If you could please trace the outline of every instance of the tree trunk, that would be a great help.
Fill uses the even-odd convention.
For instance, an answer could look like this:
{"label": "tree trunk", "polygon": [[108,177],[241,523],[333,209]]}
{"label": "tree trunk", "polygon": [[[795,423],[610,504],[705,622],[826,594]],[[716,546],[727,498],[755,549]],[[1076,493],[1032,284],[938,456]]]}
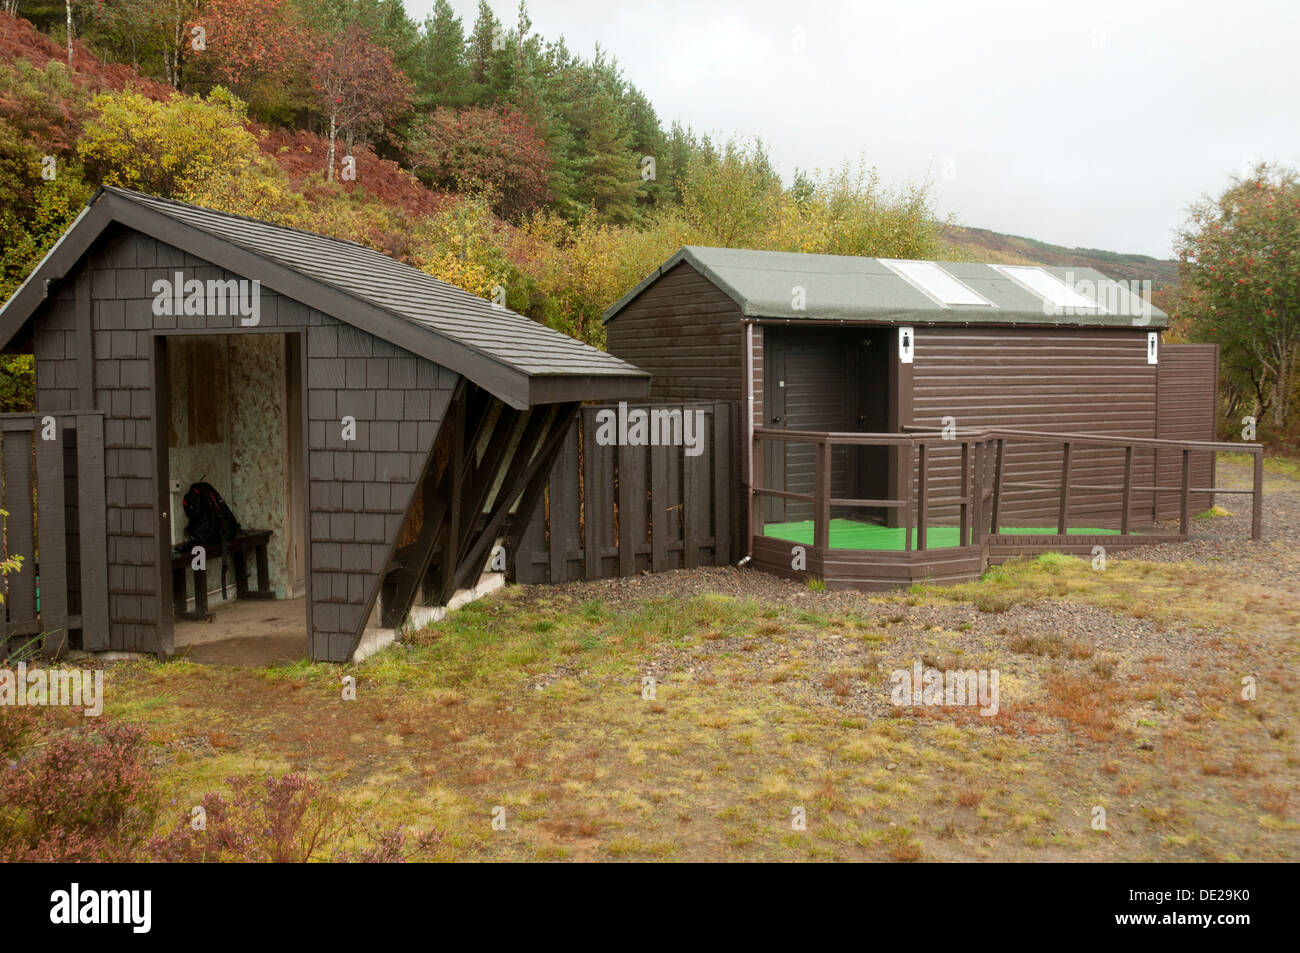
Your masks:
{"label": "tree trunk", "polygon": [[336,124],[337,112],[332,110],[330,117],[327,181],[332,182],[334,178],[335,153],[337,134],[337,126]]}
{"label": "tree trunk", "polygon": [[1291,369],[1291,356],[1282,344],[1282,348],[1278,363],[1278,367],[1274,382],[1273,411],[1273,423],[1279,434],[1284,431],[1290,395]]}
{"label": "tree trunk", "polygon": [[73,27],[72,0],[65,0],[67,40],[67,58],[69,70],[72,71],[73,67]]}
{"label": "tree trunk", "polygon": [[174,22],[173,67],[172,85],[179,91],[182,87],[182,48],[184,41],[184,17],[179,2],[176,6],[176,18]]}

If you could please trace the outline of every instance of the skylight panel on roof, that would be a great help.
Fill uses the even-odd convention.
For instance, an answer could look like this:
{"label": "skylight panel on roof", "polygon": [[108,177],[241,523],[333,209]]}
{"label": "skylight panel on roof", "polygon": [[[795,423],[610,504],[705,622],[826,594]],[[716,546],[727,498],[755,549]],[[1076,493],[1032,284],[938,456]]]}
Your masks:
{"label": "skylight panel on roof", "polygon": [[882,263],[942,306],[967,305],[994,307],[993,303],[978,293],[934,262],[922,261],[881,259]]}
{"label": "skylight panel on roof", "polygon": [[1038,267],[1030,266],[990,265],[996,270],[1040,297],[1058,313],[1110,313],[1091,298],[1077,290],[1068,283]]}

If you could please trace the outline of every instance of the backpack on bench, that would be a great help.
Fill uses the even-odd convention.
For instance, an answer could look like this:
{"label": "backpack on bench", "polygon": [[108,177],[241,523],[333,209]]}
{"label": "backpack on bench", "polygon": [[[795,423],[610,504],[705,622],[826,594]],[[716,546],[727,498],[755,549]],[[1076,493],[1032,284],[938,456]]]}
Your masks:
{"label": "backpack on bench", "polygon": [[182,506],[187,519],[186,534],[189,539],[209,549],[220,547],[222,555],[221,581],[222,599],[226,597],[226,560],[228,544],[239,536],[242,530],[238,521],[217,490],[208,482],[193,483],[182,499]]}

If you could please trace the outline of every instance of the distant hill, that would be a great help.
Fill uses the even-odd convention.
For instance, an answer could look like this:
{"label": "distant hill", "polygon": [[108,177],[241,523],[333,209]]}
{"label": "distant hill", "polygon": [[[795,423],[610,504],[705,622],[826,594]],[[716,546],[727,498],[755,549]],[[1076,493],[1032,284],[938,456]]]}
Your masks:
{"label": "distant hill", "polygon": [[1150,256],[1082,248],[1069,248],[1024,237],[1000,233],[986,229],[949,225],[944,232],[944,237],[954,246],[983,261],[1007,264],[1022,263],[1054,265],[1074,265],[1093,268],[1116,280],[1151,280],[1155,289],[1178,285],[1177,261],[1157,259]]}

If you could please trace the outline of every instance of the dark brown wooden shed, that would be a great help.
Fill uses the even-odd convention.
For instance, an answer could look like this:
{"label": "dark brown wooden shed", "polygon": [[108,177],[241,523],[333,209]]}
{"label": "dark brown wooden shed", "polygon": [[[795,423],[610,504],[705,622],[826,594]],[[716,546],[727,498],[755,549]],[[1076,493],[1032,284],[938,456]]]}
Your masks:
{"label": "dark brown wooden shed", "polygon": [[0,347],[35,355],[37,413],[3,417],[3,447],[8,551],[28,556],[26,571],[9,576],[7,637],[42,639],[48,652],[69,648],[173,654],[173,618],[190,610],[174,584],[173,526],[183,489],[200,478],[217,486],[245,527],[270,530],[269,545],[256,554],[258,585],[241,596],[304,597],[307,647],[314,660],[350,660],[367,629],[396,628],[414,604],[438,605],[477,580],[514,513],[531,509],[580,401],[643,398],[649,375],[628,364],[360,245],[119,189],[104,188],[0,312]]}
{"label": "dark brown wooden shed", "polygon": [[[759,536],[811,537],[820,435],[893,434],[997,430],[1147,439],[1214,440],[1217,352],[1207,345],[1161,346],[1168,318],[1132,288],[1090,269],[907,261],[686,246],[606,311],[608,351],[652,372],[652,398],[739,401],[749,431],[740,442],[743,479],[751,488],[760,473],[763,495]],[[1068,482],[1081,487],[1069,502],[1070,527],[1111,531],[1179,516],[1178,455],[1143,447],[1128,461],[1116,448],[1025,439],[1013,442],[998,460],[999,474],[1010,474],[993,531],[1056,528],[1063,504],[1058,488],[1064,462]],[[928,498],[927,515],[940,523],[966,520],[976,450],[958,441],[919,449],[898,443],[845,440],[825,449],[828,498],[888,503],[839,507],[846,519],[898,528],[916,497]],[[926,565],[899,578],[906,582],[932,569],[935,577],[969,578],[976,560],[946,571],[932,552]],[[1201,488],[1213,486],[1213,453],[1195,456],[1189,481]],[[913,450],[927,469],[927,485],[919,485]],[[1172,491],[1154,489],[1159,475],[1172,476]],[[1209,506],[1209,494],[1192,494],[1192,505]],[[1137,492],[1119,501],[1125,482]]]}

